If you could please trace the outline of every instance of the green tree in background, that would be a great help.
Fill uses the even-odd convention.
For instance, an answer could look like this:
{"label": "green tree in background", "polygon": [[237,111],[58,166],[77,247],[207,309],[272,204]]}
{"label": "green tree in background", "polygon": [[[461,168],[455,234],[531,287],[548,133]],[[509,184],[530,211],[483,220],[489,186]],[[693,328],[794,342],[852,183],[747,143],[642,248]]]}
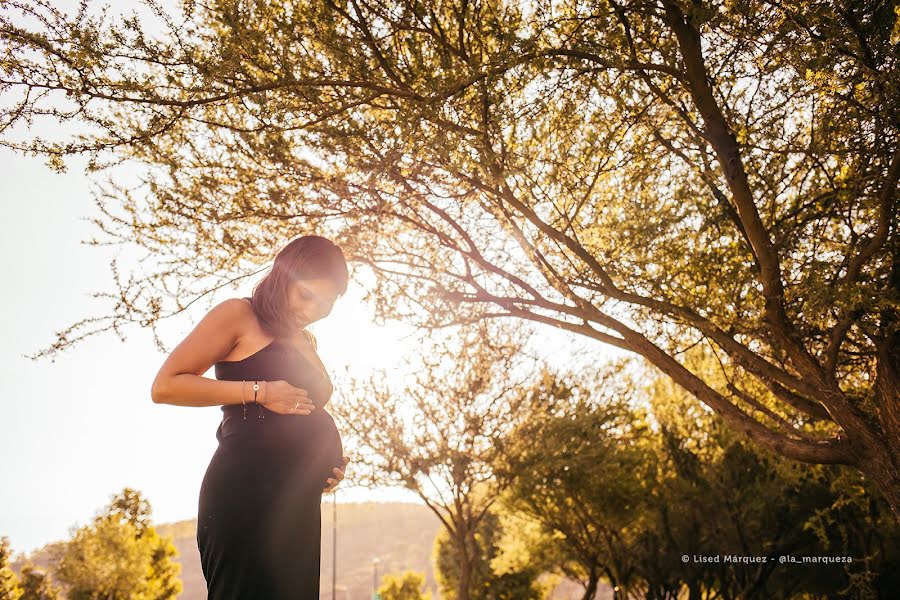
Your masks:
{"label": "green tree in background", "polygon": [[181,567],[175,559],[177,551],[171,542],[161,539],[151,526],[151,508],[149,503],[136,489],[124,488],[122,492],[116,495],[106,509],[104,514],[109,517],[116,518],[121,522],[131,523],[135,527],[138,538],[149,536],[145,543],[152,549],[150,570],[154,575],[147,580],[147,588],[144,593],[149,598],[173,598],[179,594],[182,588],[179,576]]}
{"label": "green tree in background", "polygon": [[479,598],[476,571],[483,564],[482,549],[477,540],[480,525],[508,483],[491,469],[503,447],[502,438],[517,423],[528,418],[529,394],[543,384],[536,360],[523,352],[527,331],[521,322],[505,325],[483,321],[451,333],[444,331],[422,340],[418,357],[410,357],[402,389],[395,389],[381,373],[375,373],[366,380],[351,379],[341,388],[342,402],[335,402],[334,411],[348,447],[354,447],[355,480],[364,485],[401,486],[415,493],[437,517],[449,537],[449,551],[456,569],[454,599],[465,600]]}
{"label": "green tree in background", "polygon": [[526,514],[512,509],[508,497],[511,491],[507,491],[493,509],[499,519],[498,527],[500,532],[495,538],[495,552],[490,560],[490,567],[494,576],[511,575],[521,580],[523,576],[527,577],[533,592],[536,586],[542,595],[547,596],[560,582],[566,573],[562,567],[566,562],[559,542],[562,535],[557,532],[548,532],[541,522]]}
{"label": "green tree in background", "polygon": [[431,600],[431,593],[424,593],[425,579],[425,575],[411,571],[408,571],[401,574],[387,574],[382,578],[382,582],[378,590],[381,600]]}
{"label": "green tree in background", "polygon": [[54,586],[48,573],[37,569],[34,565],[26,564],[22,567],[21,576],[21,582],[23,594],[20,600],[61,600],[60,590]]}
{"label": "green tree in background", "polygon": [[[671,581],[673,575],[689,587],[693,597],[699,597],[701,583],[726,595],[762,598],[789,598],[804,594],[829,596],[842,589],[848,596],[864,598],[887,597],[900,585],[900,528],[874,486],[860,474],[835,465],[805,465],[782,460],[771,453],[748,445],[714,414],[669,380],[656,377],[649,387],[651,412],[661,427],[657,442],[664,469],[650,510],[658,523],[643,543],[643,561],[648,568],[660,567],[655,580]],[[687,564],[685,570],[677,567],[683,553],[698,554],[769,555],[851,556],[854,562],[847,564],[784,567],[771,560],[761,564]],[[684,360],[711,380],[727,377],[713,356],[697,347]]]}
{"label": "green tree in background", "polygon": [[19,600],[23,592],[18,578],[9,566],[10,553],[9,538],[3,535],[0,539],[0,600]]}
{"label": "green tree in background", "polygon": [[[468,583],[469,587],[468,599],[489,598],[496,600],[543,600],[550,591],[536,581],[541,572],[539,565],[520,565],[515,569],[506,569],[500,572],[494,569],[492,563],[500,553],[499,543],[503,537],[500,515],[496,509],[491,509],[479,523],[475,538],[476,557]],[[435,574],[439,585],[441,598],[449,600],[460,600],[459,587],[460,569],[455,557],[454,544],[445,531],[441,530],[436,537],[434,552]]]}
{"label": "green tree in background", "polygon": [[150,524],[150,506],[137,491],[125,487],[91,523],[78,529],[56,558],[55,574],[67,587],[66,596],[70,600],[174,600],[183,588],[179,579],[180,567],[173,559],[178,554],[169,538],[161,538]]}
{"label": "green tree in background", "polygon": [[115,495],[103,511],[102,516],[130,523],[135,527],[138,537],[142,536],[151,525],[152,510],[149,503],[139,491],[126,487],[120,493]]}
{"label": "green tree in background", "polygon": [[[585,585],[584,600],[594,599],[601,578],[625,591],[638,575],[634,549],[655,487],[657,462],[655,449],[646,440],[650,432],[646,417],[629,406],[633,397],[629,386],[621,386],[619,395],[589,378],[577,384],[579,395],[538,399],[547,410],[524,423],[511,435],[499,472],[515,480],[506,499],[509,506],[539,520],[549,532],[557,533],[561,552],[559,567],[567,576]],[[608,379],[628,380],[622,364],[604,375]]]}
{"label": "green tree in background", "polygon": [[[830,596],[842,589],[849,597],[887,598],[900,583],[900,530],[886,504],[858,473],[834,466],[795,464],[751,445],[724,425],[720,418],[664,377],[647,386],[650,396],[640,403],[651,411],[647,415],[629,405],[642,398],[623,395],[620,402],[589,402],[577,395],[550,403],[547,414],[536,413],[507,439],[504,465],[497,471],[517,474],[504,502],[541,523],[548,535],[538,543],[558,545],[557,568],[585,585],[585,599],[593,598],[600,578],[618,586],[624,597],[675,598],[686,592],[690,600],[711,597],[763,599]],[[778,556],[850,556],[852,563],[799,565],[778,563]],[[699,372],[709,368],[710,357],[696,351],[684,359]],[[759,562],[725,561],[695,562],[694,556],[761,557]]]}

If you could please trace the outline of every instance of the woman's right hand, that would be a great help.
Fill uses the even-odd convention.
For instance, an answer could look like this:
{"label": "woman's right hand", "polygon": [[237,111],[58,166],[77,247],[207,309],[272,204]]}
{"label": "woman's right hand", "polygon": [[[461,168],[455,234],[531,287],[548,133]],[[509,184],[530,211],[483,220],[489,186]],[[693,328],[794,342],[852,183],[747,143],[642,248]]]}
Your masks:
{"label": "woman's right hand", "polygon": [[307,390],[295,387],[285,381],[279,380],[262,383],[263,393],[258,401],[263,407],[276,413],[288,415],[309,415],[316,407],[309,397]]}

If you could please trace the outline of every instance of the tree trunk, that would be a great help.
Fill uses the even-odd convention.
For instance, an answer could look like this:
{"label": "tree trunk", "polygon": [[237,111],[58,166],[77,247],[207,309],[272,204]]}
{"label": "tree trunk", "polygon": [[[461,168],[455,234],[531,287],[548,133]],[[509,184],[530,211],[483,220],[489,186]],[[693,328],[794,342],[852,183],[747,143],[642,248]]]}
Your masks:
{"label": "tree trunk", "polygon": [[469,595],[471,579],[471,561],[468,545],[465,533],[457,537],[457,546],[459,561],[459,576],[457,584],[457,600],[469,600]]}
{"label": "tree trunk", "polygon": [[[861,468],[873,481],[886,498],[896,518],[900,523],[900,330],[897,326],[898,314],[893,308],[886,308],[881,314],[881,332],[884,337],[877,345],[877,360],[875,390],[875,396],[879,419],[886,438],[885,451],[886,457],[869,472],[865,468]],[[893,289],[900,290],[900,249],[894,255],[890,282]]]}
{"label": "tree trunk", "polygon": [[595,568],[591,568],[588,579],[588,583],[583,596],[582,600],[593,600],[596,594],[598,585],[599,576]]}
{"label": "tree trunk", "polygon": [[[892,452],[886,448],[881,448],[874,458],[861,462],[857,465],[861,472],[871,480],[884,497],[893,512],[896,519],[900,523],[900,468],[892,458]],[[887,442],[894,446],[898,445],[896,441]]]}
{"label": "tree trunk", "polygon": [[702,600],[702,594],[699,582],[695,580],[688,583],[688,587],[689,593],[688,600]]}

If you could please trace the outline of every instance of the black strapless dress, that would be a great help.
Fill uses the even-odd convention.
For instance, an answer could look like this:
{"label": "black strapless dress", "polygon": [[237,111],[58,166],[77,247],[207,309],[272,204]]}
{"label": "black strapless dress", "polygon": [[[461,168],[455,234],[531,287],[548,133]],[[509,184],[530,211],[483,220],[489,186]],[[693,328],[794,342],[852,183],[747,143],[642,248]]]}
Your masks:
{"label": "black strapless dress", "polygon": [[309,415],[282,415],[255,404],[242,405],[222,405],[223,418],[216,432],[219,444],[209,464],[201,486],[198,506],[197,539],[209,600],[310,600],[319,598],[322,490],[327,486],[326,479],[333,476],[332,468],[342,466],[342,444],[334,419],[323,409],[331,389],[324,375],[299,352],[281,341],[275,340],[260,351],[240,361],[221,361],[214,366],[218,380],[284,380],[297,387],[306,389],[317,408]]}

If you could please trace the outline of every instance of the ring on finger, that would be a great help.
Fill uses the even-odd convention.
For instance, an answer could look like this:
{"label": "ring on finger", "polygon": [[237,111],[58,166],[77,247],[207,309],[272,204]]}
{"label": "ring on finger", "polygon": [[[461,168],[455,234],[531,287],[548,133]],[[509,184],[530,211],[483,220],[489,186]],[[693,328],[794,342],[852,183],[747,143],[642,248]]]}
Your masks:
{"label": "ring on finger", "polygon": [[299,407],[299,402],[295,402],[295,404],[293,408],[296,409]]}

